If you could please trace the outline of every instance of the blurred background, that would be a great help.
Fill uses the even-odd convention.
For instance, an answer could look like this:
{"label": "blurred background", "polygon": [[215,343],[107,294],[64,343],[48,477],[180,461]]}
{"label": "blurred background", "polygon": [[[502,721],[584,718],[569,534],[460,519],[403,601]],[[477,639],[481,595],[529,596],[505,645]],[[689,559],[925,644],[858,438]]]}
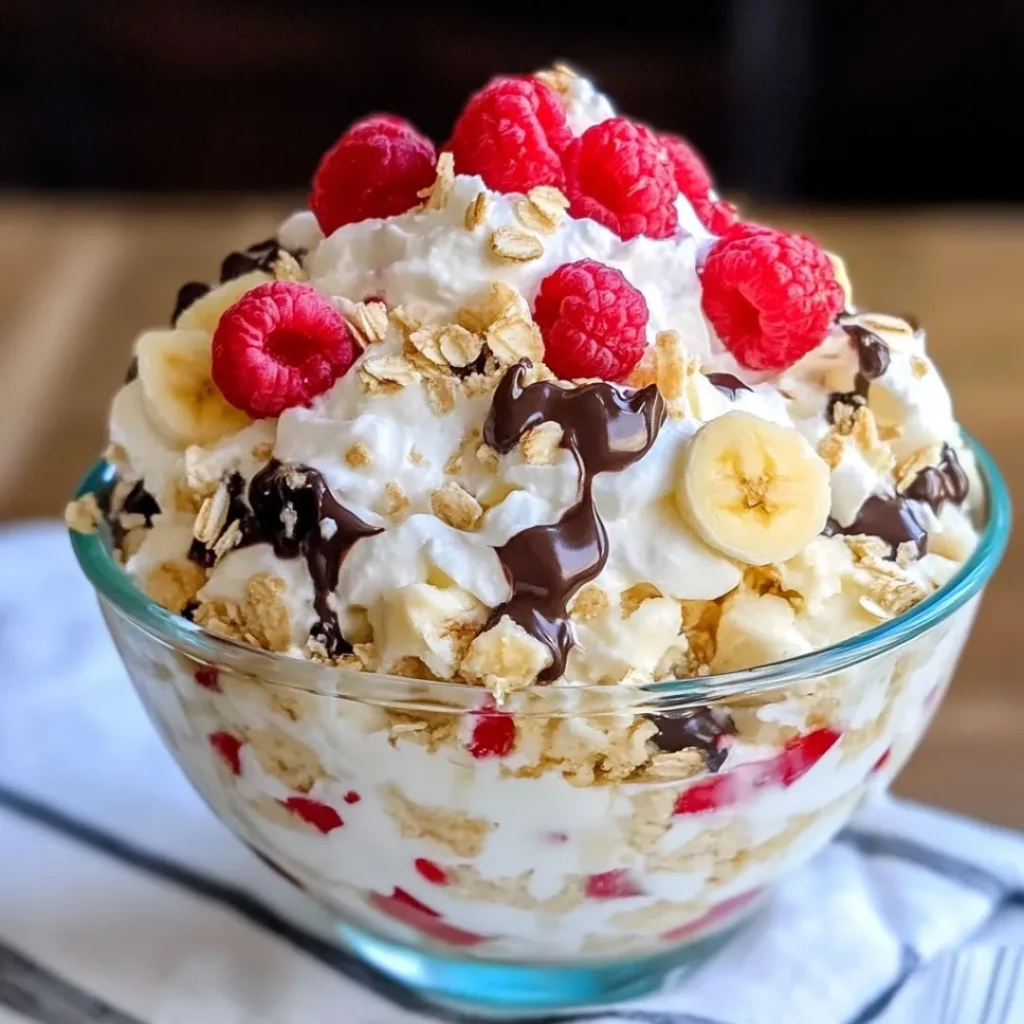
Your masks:
{"label": "blurred background", "polygon": [[498,4],[244,0],[2,0],[0,13],[0,183],[21,188],[153,191],[291,189],[304,186],[318,156],[349,121],[373,108],[394,109],[440,141],[467,94],[498,70],[526,71],[563,58],[592,74],[628,114],[689,135],[706,152],[725,185],[759,198],[882,203],[1015,200],[1024,197],[1024,158],[1012,126],[1014,99],[1024,95],[1024,5],[1017,0],[867,0],[851,5],[812,0],[728,0],[672,5],[655,15],[656,6],[552,4]]}
{"label": "blurred background", "polygon": [[[75,482],[104,445],[106,408],[129,363],[132,339],[143,327],[166,323],[181,283],[213,277],[224,254],[270,235],[283,215],[301,203],[317,158],[353,118],[375,109],[394,109],[442,140],[467,94],[498,72],[523,72],[564,59],[593,76],[627,114],[685,134],[705,152],[725,191],[741,202],[745,215],[809,231],[847,260],[859,305],[914,315],[927,327],[930,348],[950,384],[961,420],[997,457],[1019,498],[1024,497],[1024,364],[1019,305],[1024,254],[1024,162],[1015,118],[1024,89],[1024,4],[1019,0],[863,0],[845,5],[817,0],[736,0],[695,4],[489,4],[241,0],[0,0],[0,437],[0,521],[58,515]],[[956,683],[932,731],[896,787],[901,793],[1024,828],[1024,681],[1015,658],[1024,606],[1024,549],[1020,530],[989,593]]]}

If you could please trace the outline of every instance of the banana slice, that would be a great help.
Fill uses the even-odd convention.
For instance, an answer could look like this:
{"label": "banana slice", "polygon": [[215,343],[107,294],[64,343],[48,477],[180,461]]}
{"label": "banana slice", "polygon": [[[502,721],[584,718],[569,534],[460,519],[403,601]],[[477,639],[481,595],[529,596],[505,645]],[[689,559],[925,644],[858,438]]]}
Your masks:
{"label": "banana slice", "polygon": [[185,309],[175,322],[175,327],[188,330],[202,330],[210,334],[214,332],[224,311],[236,302],[247,292],[259,285],[273,279],[270,274],[257,270],[242,275],[212,289]]}
{"label": "banana slice", "polygon": [[676,501],[682,515],[708,544],[729,556],[756,566],[785,560],[800,552],[823,529],[830,510],[829,468],[796,429],[783,427],[746,412],[734,411],[712,420],[701,427],[687,445],[676,485]]}
{"label": "banana slice", "polygon": [[155,422],[172,438],[183,445],[210,443],[251,423],[247,415],[228,404],[212,380],[210,336],[205,330],[150,330],[139,337],[135,346],[139,376],[146,402],[146,407]]}

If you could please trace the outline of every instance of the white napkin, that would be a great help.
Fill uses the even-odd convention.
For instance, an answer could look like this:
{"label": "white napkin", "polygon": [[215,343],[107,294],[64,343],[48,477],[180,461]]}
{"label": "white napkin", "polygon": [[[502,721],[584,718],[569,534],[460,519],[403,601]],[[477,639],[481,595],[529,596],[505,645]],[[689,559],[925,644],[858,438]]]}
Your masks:
{"label": "white napkin", "polygon": [[[405,1024],[436,1019],[421,997],[385,979],[327,941],[325,917],[231,836],[194,794],[144,718],[59,525],[39,524],[0,530],[0,1022],[59,1024]],[[1024,1021],[1024,837],[912,804],[883,800],[866,809],[823,853],[778,886],[758,927],[747,932],[680,986],[635,1003],[576,1016],[582,1021],[657,1024],[1005,1024]],[[438,1011],[440,1020],[469,1021],[471,1017]]]}

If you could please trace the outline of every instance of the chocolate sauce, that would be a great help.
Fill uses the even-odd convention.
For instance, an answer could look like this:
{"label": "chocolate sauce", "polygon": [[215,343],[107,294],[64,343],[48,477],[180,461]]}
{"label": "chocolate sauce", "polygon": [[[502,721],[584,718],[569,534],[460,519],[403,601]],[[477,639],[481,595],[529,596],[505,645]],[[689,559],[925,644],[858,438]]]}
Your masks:
{"label": "chocolate sauce", "polygon": [[252,479],[249,489],[249,502],[254,522],[244,543],[269,542],[278,558],[304,557],[314,586],[314,607],[319,618],[311,630],[311,637],[323,644],[328,654],[334,656],[350,651],[351,647],[343,637],[333,604],[333,596],[344,557],[359,539],[380,533],[382,529],[366,524],[337,500],[319,471],[304,465],[286,466],[274,459]]}
{"label": "chocolate sauce", "polygon": [[153,517],[161,513],[159,504],[153,495],[145,489],[144,482],[140,479],[132,488],[126,496],[120,511],[125,514],[138,514],[144,516],[146,527],[151,527]]}
{"label": "chocolate sauce", "polygon": [[133,356],[125,375],[124,384],[126,385],[138,378],[138,358]]}
{"label": "chocolate sauce", "polygon": [[270,238],[250,246],[242,252],[231,252],[222,262],[220,272],[221,284],[255,270],[261,270],[269,274],[283,249],[275,238]]}
{"label": "chocolate sauce", "polygon": [[[229,502],[224,529],[237,522],[239,527],[240,539],[237,547],[246,547],[263,539],[261,528],[244,499],[245,480],[237,471],[229,477],[226,484]],[[206,569],[212,568],[216,561],[216,556],[212,547],[208,547],[200,540],[194,539],[190,546],[187,557],[192,561]]]}
{"label": "chocolate sauce", "polygon": [[856,350],[859,368],[854,381],[854,390],[850,392],[835,392],[829,396],[826,415],[831,423],[834,419],[834,409],[837,404],[859,406],[866,403],[871,382],[881,377],[889,368],[890,358],[888,346],[878,335],[857,324],[849,323],[840,323]]}
{"label": "chocolate sauce", "polygon": [[854,521],[848,527],[842,527],[833,519],[829,519],[823,532],[826,536],[841,535],[862,535],[877,536],[891,546],[891,557],[895,557],[899,545],[906,542],[915,544],[919,557],[927,552],[927,532],[909,503],[899,495],[882,496],[873,494],[867,498]]}
{"label": "chocolate sauce", "polygon": [[728,753],[728,744],[722,742],[723,737],[735,735],[737,730],[731,715],[723,708],[707,706],[699,708],[648,716],[659,729],[652,741],[662,752],[675,753],[688,748],[701,750],[705,754],[707,770],[714,772],[720,768]]}
{"label": "chocolate sauce", "polygon": [[960,463],[955,451],[947,443],[943,448],[940,464],[935,467],[928,467],[921,471],[905,491],[906,497],[928,504],[937,515],[944,504],[948,502],[959,506],[967,499],[969,488],[969,480]]}
{"label": "chocolate sauce", "polygon": [[210,291],[209,286],[203,283],[192,281],[182,285],[177,294],[171,318],[172,327],[184,311]]}
{"label": "chocolate sauce", "polygon": [[721,372],[707,374],[707,379],[717,390],[734,400],[741,391],[752,392],[751,388],[732,374]]}
{"label": "chocolate sauce", "polygon": [[484,429],[484,440],[500,453],[509,453],[528,431],[546,420],[556,422],[564,429],[561,445],[573,454],[580,472],[578,499],[555,524],[527,528],[496,550],[513,593],[508,601],[492,610],[488,628],[507,615],[550,650],[553,663],[539,675],[539,681],[550,681],[563,675],[567,656],[574,642],[566,606],[578,589],[601,573],[608,556],[607,534],[593,503],[592,485],[595,474],[624,469],[642,457],[652,447],[665,417],[664,403],[654,384],[632,393],[602,382],[568,390],[544,381],[522,386],[529,362],[523,361],[508,370],[497,387]]}

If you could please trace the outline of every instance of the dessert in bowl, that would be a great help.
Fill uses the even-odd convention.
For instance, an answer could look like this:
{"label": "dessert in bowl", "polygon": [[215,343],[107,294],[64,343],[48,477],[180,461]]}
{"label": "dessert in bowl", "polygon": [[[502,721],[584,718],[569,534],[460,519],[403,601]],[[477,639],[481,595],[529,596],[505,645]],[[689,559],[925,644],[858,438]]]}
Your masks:
{"label": "dessert in bowl", "polygon": [[771,882],[826,844],[873,788],[884,787],[912,751],[944,691],[1010,527],[1008,501],[996,468],[961,432],[920,327],[856,308],[841,261],[806,238],[748,222],[719,196],[688,144],[624,118],[585,80],[560,67],[531,77],[496,79],[471,98],[440,151],[400,117],[376,115],[348,128],[316,169],[308,210],[287,218],[274,238],[227,256],[217,283],[183,286],[169,326],[141,334],[129,379],[113,399],[108,450],[67,512],[74,542],[134,683],[162,736],[202,795],[241,838],[334,915],[338,937],[380,967],[439,998],[520,1011],[635,994],[715,947],[753,912]]}

